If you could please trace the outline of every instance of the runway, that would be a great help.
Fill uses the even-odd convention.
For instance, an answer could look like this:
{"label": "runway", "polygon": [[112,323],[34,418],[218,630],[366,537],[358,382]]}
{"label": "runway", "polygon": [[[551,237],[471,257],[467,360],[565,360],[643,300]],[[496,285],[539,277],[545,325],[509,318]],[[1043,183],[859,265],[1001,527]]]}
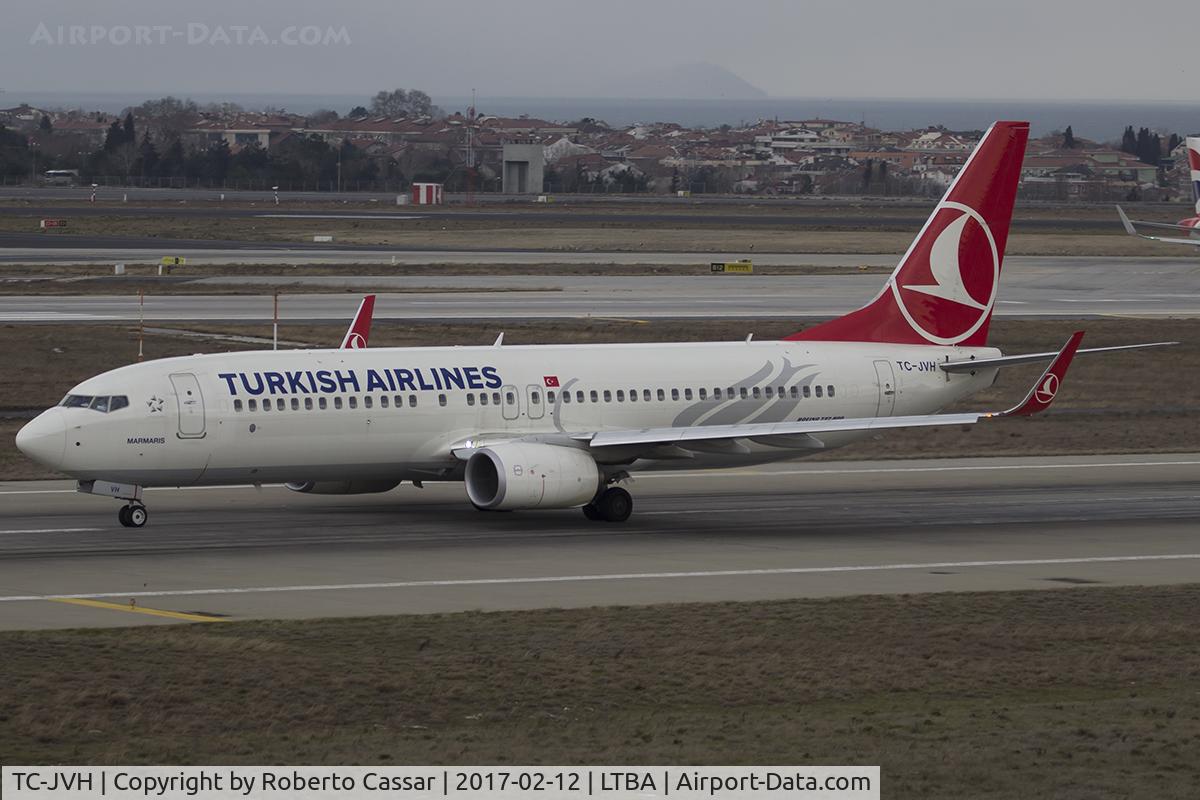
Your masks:
{"label": "runway", "polygon": [[[737,206],[681,208],[677,205],[633,204],[641,207],[613,209],[597,203],[534,204],[527,199],[507,206],[473,207],[396,206],[360,201],[348,208],[332,203],[321,206],[298,207],[274,206],[267,197],[263,206],[229,206],[213,201],[217,195],[211,195],[195,205],[46,205],[0,206],[0,215],[27,217],[32,221],[42,218],[105,217],[165,217],[320,220],[356,220],[403,221],[423,219],[507,223],[517,221],[553,225],[600,223],[634,226],[645,225],[780,227],[815,229],[910,228],[933,207],[933,203],[896,203],[889,206],[854,204],[850,209],[795,203],[762,206],[747,201]],[[1014,218],[1013,231],[1077,229],[1112,232],[1119,224],[1114,213],[1109,219],[1059,217],[1047,218]]]}
{"label": "runway", "polygon": [[630,488],[636,499],[635,516],[624,525],[585,522],[577,510],[481,515],[467,505],[461,485],[403,487],[385,495],[312,498],[277,487],[147,491],[151,523],[137,532],[117,526],[115,502],[77,494],[65,483],[0,484],[0,629],[135,625],[270,617],[281,618],[832,596],[859,594],[1052,588],[1095,583],[1129,585],[1195,582],[1200,576],[1200,454],[920,461],[797,463],[736,471],[639,476]]}
{"label": "runway", "polygon": [[[284,284],[280,313],[282,321],[343,320],[354,313],[358,299],[344,289],[380,293],[374,315],[380,319],[687,318],[769,318],[828,317],[870,302],[883,284],[884,276],[847,269],[846,274],[782,275],[543,275],[279,276],[271,279],[233,276],[198,278],[189,283],[217,288],[274,281]],[[1167,259],[1032,257],[1010,259],[1005,265],[995,312],[1001,316],[1067,318],[1110,315],[1157,317],[1192,317],[1200,315],[1200,263],[1192,259]],[[0,296],[0,322],[136,321],[141,311],[134,293],[119,294],[120,279],[104,278],[107,295]],[[158,323],[187,320],[262,321],[271,319],[273,304],[270,294],[258,287],[247,295],[148,294],[144,318]],[[826,266],[849,263],[890,264],[895,257],[828,255],[817,259]],[[331,293],[287,294],[286,284],[329,285]],[[660,253],[678,263],[707,263],[708,256]],[[785,256],[800,264],[810,256]],[[614,254],[587,254],[592,258],[612,258]]]}

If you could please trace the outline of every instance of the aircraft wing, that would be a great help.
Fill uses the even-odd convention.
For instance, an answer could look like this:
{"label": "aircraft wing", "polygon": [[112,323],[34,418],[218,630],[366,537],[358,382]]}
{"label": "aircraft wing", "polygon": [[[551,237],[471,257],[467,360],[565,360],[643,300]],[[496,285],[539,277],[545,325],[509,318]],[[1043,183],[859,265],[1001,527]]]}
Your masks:
{"label": "aircraft wing", "polygon": [[1006,410],[943,414],[766,423],[652,428],[624,430],[608,430],[572,435],[572,439],[585,443],[592,449],[627,447],[678,447],[683,449],[720,450],[737,449],[740,440],[784,448],[819,449],[824,445],[817,436],[822,433],[871,431],[898,428],[975,424],[981,420],[1012,416],[1031,416],[1049,408],[1083,337],[1083,330],[1074,333],[1020,403]]}
{"label": "aircraft wing", "polygon": [[1200,246],[1200,239],[1156,236],[1139,233],[1134,226],[1139,225],[1146,227],[1160,228],[1184,232],[1194,230],[1190,228],[1172,224],[1130,220],[1120,206],[1116,206],[1117,211],[1125,230],[1129,235],[1149,240],[1177,244],[1185,244],[1193,246]]}

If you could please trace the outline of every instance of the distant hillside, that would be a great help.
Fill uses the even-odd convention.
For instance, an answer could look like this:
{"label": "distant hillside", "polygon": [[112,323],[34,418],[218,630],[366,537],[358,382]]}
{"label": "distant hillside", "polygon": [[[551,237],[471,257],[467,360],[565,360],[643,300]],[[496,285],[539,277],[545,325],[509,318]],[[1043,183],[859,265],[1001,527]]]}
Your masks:
{"label": "distant hillside", "polygon": [[706,62],[698,62],[608,79],[586,87],[586,95],[598,97],[651,98],[701,100],[730,99],[756,99],[768,97],[767,93],[724,67]]}

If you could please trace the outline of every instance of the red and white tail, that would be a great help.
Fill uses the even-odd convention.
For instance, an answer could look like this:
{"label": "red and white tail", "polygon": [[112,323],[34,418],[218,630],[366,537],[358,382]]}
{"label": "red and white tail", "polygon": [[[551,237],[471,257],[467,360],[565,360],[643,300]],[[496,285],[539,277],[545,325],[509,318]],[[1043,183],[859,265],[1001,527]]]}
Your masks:
{"label": "red and white tail", "polygon": [[996,300],[1002,264],[1029,128],[1028,122],[997,121],[990,127],[878,295],[868,306],[785,338],[789,340],[886,342],[891,343],[978,346],[986,344],[988,328]]}
{"label": "red and white tail", "polygon": [[1186,137],[1186,148],[1189,166],[1190,178],[1192,185],[1196,213],[1200,216],[1200,137]]}
{"label": "red and white tail", "polygon": [[348,329],[340,346],[341,349],[363,349],[367,346],[372,320],[375,295],[366,295],[361,302],[357,312]]}

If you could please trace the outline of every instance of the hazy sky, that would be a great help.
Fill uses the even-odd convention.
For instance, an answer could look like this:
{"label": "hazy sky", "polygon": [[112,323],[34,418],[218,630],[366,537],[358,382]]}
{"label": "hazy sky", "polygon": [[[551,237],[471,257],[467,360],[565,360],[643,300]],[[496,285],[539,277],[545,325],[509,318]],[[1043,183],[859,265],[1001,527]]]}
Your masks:
{"label": "hazy sky", "polygon": [[[200,4],[157,0],[42,0],[5,3],[0,49],[0,106],[21,90],[360,94],[395,86],[422,88],[435,95],[466,96],[474,86],[484,96],[573,96],[612,77],[699,60],[721,64],[774,96],[1195,100],[1193,9],[1181,0],[1135,3],[1124,0],[876,0],[594,0],[438,0],[205,0]],[[306,25],[333,32],[331,43],[272,45],[264,40],[299,40]]]}

